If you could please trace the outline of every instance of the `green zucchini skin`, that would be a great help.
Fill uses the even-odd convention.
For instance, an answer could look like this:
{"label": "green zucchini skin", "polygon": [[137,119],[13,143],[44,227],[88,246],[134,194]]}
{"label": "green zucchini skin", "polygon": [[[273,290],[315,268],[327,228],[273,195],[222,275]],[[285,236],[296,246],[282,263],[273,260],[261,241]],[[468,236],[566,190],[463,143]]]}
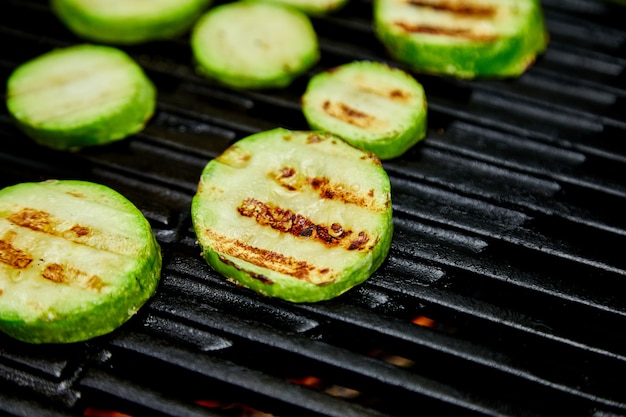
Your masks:
{"label": "green zucchini skin", "polygon": [[394,158],[400,156],[425,137],[427,126],[427,102],[423,86],[407,72],[374,61],[355,61],[317,74],[310,79],[302,99],[302,109],[310,127],[316,130],[325,130],[341,137],[356,146],[369,150],[383,160]]}
{"label": "green zucchini skin", "polygon": [[307,15],[293,8],[269,2],[242,0],[213,7],[200,18],[192,30],[191,43],[196,69],[199,74],[233,88],[254,89],[282,88],[287,86],[313,66],[319,60],[320,54],[317,36],[310,20]]}
{"label": "green zucchini skin", "polygon": [[142,130],[154,112],[156,104],[156,89],[138,64],[124,52],[116,48],[102,45],[82,44],[53,50],[24,63],[14,70],[8,79],[6,104],[10,114],[18,127],[37,143],[57,150],[74,150],[86,147],[105,144],[125,138]]}
{"label": "green zucchini skin", "polygon": [[[374,25],[376,35],[394,58],[407,65],[416,72],[470,79],[479,77],[494,78],[516,77],[525,72],[546,49],[549,38],[539,0],[508,0],[501,2],[493,1],[485,3],[493,10],[501,9],[514,16],[506,27],[498,27],[497,23],[493,23],[494,29],[481,36],[464,35],[475,25],[483,24],[490,26],[498,14],[481,18],[479,10],[476,17],[466,18],[461,15],[465,22],[472,21],[459,27],[448,26],[443,31],[437,20],[427,23],[419,21],[409,13],[411,2],[402,0],[374,0]],[[408,8],[406,20],[397,19],[392,11],[398,7]],[[475,2],[465,0],[464,5],[469,8],[480,7]],[[435,3],[446,4],[443,0],[439,0]]]}
{"label": "green zucchini skin", "polygon": [[[353,146],[332,134],[312,131],[294,131],[278,128],[252,135],[237,142],[217,158],[209,162],[203,171],[191,209],[194,229],[204,257],[210,266],[229,280],[266,296],[279,298],[293,302],[316,302],[334,298],[366,280],[379,268],[388,254],[393,234],[392,210],[389,179],[379,160],[374,154]],[[331,229],[336,232],[334,238],[326,235]]]}
{"label": "green zucchini skin", "polygon": [[38,183],[21,183],[0,190],[0,330],[13,338],[33,344],[70,343],[82,341],[110,333],[131,318],[155,292],[159,281],[162,262],[160,248],[145,217],[134,205],[119,193],[103,185],[77,180],[51,180]]}
{"label": "green zucchini skin", "polygon": [[211,5],[211,0],[170,0],[148,1],[124,0],[51,0],[51,6],[54,12],[67,28],[80,37],[89,41],[117,45],[134,45],[159,40],[174,38],[187,32],[199,17]]}

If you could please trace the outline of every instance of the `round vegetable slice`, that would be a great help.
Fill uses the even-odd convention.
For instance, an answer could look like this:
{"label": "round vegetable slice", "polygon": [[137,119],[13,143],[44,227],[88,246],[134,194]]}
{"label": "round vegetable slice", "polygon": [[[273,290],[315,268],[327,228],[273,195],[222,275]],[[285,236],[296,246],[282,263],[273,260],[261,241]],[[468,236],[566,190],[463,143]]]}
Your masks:
{"label": "round vegetable slice", "polygon": [[374,0],[374,26],[378,37],[393,56],[416,71],[463,78],[486,77],[511,77],[521,75],[547,47],[548,37],[539,0]]}
{"label": "round vegetable slice", "polygon": [[111,332],[129,319],[154,294],[159,281],[161,265],[160,249],[148,222],[139,210],[123,196],[106,186],[88,182],[71,180],[55,180],[36,183],[21,183],[0,190],[0,331],[20,340],[33,343],[65,343],[85,340]]}
{"label": "round vegetable slice", "polygon": [[328,131],[339,136],[353,144],[373,152],[381,159],[389,159],[401,155],[425,136],[427,121],[427,103],[423,87],[408,73],[381,63],[368,61],[355,61],[318,74],[311,78],[302,99],[303,112],[311,128]]}
{"label": "round vegetable slice", "polygon": [[38,143],[56,149],[74,149],[103,144],[122,139],[141,130],[152,115],[156,104],[156,90],[139,65],[121,50],[112,47],[85,44],[53,50],[21,65],[10,75],[7,85],[7,108],[19,127]]}
{"label": "round vegetable slice", "polygon": [[389,250],[393,232],[392,211],[389,179],[379,160],[374,154],[356,147],[329,133],[306,131],[292,131],[278,128],[249,136],[235,143],[221,155],[208,163],[202,174],[191,211],[194,228],[205,258],[209,265],[229,279],[262,294],[295,302],[314,302],[332,298],[363,282],[381,265]]}
{"label": "round vegetable slice", "polygon": [[77,35],[88,40],[98,42],[123,45],[138,44],[151,41],[171,38],[185,33],[210,4],[212,0],[52,0],[51,5],[58,18],[72,31]]}
{"label": "round vegetable slice", "polygon": [[316,34],[308,17],[303,13],[295,9],[271,3],[248,1],[239,1],[218,6],[208,11],[196,24],[192,33],[191,44],[198,72],[231,87],[240,88],[277,88],[286,86],[318,61],[320,53]]}

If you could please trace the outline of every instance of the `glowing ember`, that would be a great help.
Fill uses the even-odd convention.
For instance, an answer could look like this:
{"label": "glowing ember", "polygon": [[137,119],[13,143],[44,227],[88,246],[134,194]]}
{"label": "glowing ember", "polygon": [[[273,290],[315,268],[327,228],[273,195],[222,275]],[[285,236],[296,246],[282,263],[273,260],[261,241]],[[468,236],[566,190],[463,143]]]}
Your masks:
{"label": "glowing ember", "polygon": [[314,376],[306,376],[302,378],[290,378],[287,380],[298,385],[300,385],[315,388],[321,388],[322,384],[322,380]]}
{"label": "glowing ember", "polygon": [[435,321],[425,316],[424,316],[419,315],[412,319],[412,323],[423,327],[427,327],[432,328],[436,325]]}
{"label": "glowing ember", "polygon": [[88,417],[133,417],[130,415],[126,414],[115,411],[107,410],[103,410],[91,408],[88,408],[84,410],[83,416]]}

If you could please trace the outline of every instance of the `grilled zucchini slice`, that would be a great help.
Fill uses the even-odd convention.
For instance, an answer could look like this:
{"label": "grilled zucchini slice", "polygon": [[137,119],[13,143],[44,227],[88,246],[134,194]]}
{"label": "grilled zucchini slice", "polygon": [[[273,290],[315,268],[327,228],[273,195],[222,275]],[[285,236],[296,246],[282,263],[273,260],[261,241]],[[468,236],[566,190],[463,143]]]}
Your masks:
{"label": "grilled zucchini slice", "polygon": [[317,62],[320,54],[317,36],[309,19],[303,12],[277,4],[251,1],[239,1],[218,6],[211,9],[198,21],[192,32],[191,45],[198,72],[231,87],[238,88],[278,88],[286,86]]}
{"label": "grilled zucchini slice", "polygon": [[52,9],[65,26],[78,36],[89,41],[121,45],[131,45],[176,37],[188,31],[195,22],[210,4],[211,0],[51,0]]}
{"label": "grilled zucchini slice", "polygon": [[318,74],[311,78],[302,99],[302,107],[304,115],[312,129],[329,131],[341,137],[356,146],[364,148],[374,153],[383,160],[400,156],[425,136],[427,121],[427,103],[423,87],[410,74],[382,63],[370,61],[355,61]]}
{"label": "grilled zucchini slice", "polygon": [[159,281],[161,265],[160,248],[145,217],[130,201],[112,189],[102,185],[83,181],[67,180],[53,180],[42,182],[16,184],[0,190],[0,331],[22,341],[33,343],[65,343],[81,341],[111,332],[129,319],[154,294]]}
{"label": "grilled zucchini slice", "polygon": [[208,163],[202,174],[191,212],[195,232],[207,263],[230,280],[265,295],[295,302],[314,302],[334,298],[367,279],[381,264],[388,253],[393,233],[392,212],[389,179],[379,160],[374,154],[356,147],[329,133],[309,131],[291,131],[278,128],[249,136],[235,143],[221,155]]}
{"label": "grilled zucchini slice", "polygon": [[489,77],[498,78],[520,76],[546,48],[548,41],[540,0],[374,0],[374,25],[377,36],[395,58],[411,67],[415,71],[462,78]]}
{"label": "grilled zucchini slice", "polygon": [[104,144],[122,139],[141,130],[153,114],[156,103],[156,89],[141,68],[124,52],[114,47],[85,44],[52,50],[21,65],[10,75],[7,85],[7,108],[18,126],[29,136],[40,144],[56,149],[64,150]]}

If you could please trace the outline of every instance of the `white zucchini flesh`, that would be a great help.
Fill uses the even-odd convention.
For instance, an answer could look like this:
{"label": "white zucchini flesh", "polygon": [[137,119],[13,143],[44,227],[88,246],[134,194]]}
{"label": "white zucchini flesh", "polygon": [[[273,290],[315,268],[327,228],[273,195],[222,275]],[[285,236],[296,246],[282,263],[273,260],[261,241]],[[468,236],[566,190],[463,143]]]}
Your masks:
{"label": "white zucchini flesh", "polygon": [[241,139],[220,156],[209,163],[203,172],[192,206],[192,218],[199,243],[209,264],[229,279],[263,294],[296,302],[313,302],[335,297],[367,279],[381,264],[389,250],[393,229],[389,179],[379,160],[374,154],[353,146],[329,133],[275,129]]}
{"label": "white zucchini flesh", "polygon": [[33,343],[65,343],[85,340],[111,332],[133,316],[154,293],[159,282],[161,263],[160,248],[145,217],[133,204],[120,194],[105,186],[83,181],[66,180],[16,184],[0,190],[0,330],[20,340]]}
{"label": "white zucchini flesh", "polygon": [[341,137],[354,145],[369,150],[384,160],[400,156],[425,136],[427,124],[427,102],[423,87],[408,73],[378,62],[362,61],[354,61],[315,75],[309,82],[302,98],[302,106],[303,112],[311,128],[328,131]]}
{"label": "white zucchini flesh", "polygon": [[123,139],[142,130],[154,111],[156,104],[156,90],[139,65],[121,50],[111,47],[85,44],[52,50],[21,65],[12,72],[7,83],[7,108],[18,126],[39,144],[57,149],[77,149],[88,146],[104,144]]}

